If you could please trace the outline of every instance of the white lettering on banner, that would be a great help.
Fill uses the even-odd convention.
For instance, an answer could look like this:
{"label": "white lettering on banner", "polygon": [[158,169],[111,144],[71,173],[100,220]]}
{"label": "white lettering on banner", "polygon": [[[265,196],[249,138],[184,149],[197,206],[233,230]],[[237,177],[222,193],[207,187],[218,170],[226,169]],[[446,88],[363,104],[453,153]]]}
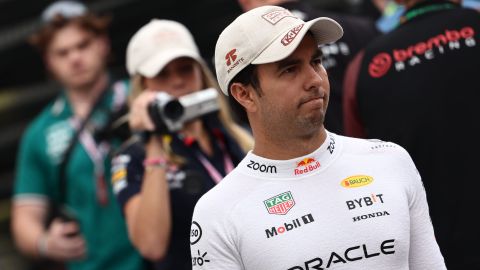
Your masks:
{"label": "white lettering on banner", "polygon": [[468,49],[476,46],[475,34],[475,28],[467,26],[457,30],[447,29],[442,32],[424,40],[403,48],[395,48],[390,51],[379,52],[372,57],[368,66],[369,75],[373,78],[380,78],[387,74],[390,70],[394,70],[398,72],[404,71],[408,68],[416,66],[430,60],[433,60],[447,53],[452,51]]}
{"label": "white lettering on banner", "polygon": [[471,38],[469,38],[465,40],[465,44],[469,47],[473,47],[476,46],[476,42],[475,39]]}
{"label": "white lettering on banner", "polygon": [[439,56],[444,54],[448,51],[460,50],[465,47],[474,47],[477,45],[474,38],[470,38],[461,43],[458,41],[449,42],[446,47],[442,46],[437,47],[434,49],[429,50],[424,52],[421,56],[423,56],[423,59],[417,56],[413,56],[405,62],[406,61],[397,61],[394,66],[396,71],[401,71],[405,70],[410,67],[420,64],[428,60],[432,60]]}
{"label": "white lettering on banner", "polygon": [[320,48],[322,52],[323,55],[322,64],[326,70],[336,67],[338,63],[337,59],[340,55],[340,57],[348,56],[351,54],[350,49],[346,43],[342,42],[336,42],[336,43],[321,45]]}

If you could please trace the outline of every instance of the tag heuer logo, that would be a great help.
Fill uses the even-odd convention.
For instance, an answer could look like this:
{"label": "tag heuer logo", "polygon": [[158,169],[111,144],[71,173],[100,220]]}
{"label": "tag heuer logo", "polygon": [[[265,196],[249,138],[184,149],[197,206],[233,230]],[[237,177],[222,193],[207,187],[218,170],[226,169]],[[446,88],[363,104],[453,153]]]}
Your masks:
{"label": "tag heuer logo", "polygon": [[264,202],[266,208],[269,214],[284,215],[295,205],[295,202],[292,195],[290,191],[289,191],[282,193],[266,200]]}

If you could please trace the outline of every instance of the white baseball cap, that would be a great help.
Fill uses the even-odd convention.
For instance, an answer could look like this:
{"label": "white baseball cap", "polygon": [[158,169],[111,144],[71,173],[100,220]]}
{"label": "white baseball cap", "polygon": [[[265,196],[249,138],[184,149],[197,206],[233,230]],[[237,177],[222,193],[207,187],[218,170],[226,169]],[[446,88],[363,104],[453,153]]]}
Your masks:
{"label": "white baseball cap", "polygon": [[63,18],[70,19],[76,17],[85,15],[88,11],[87,7],[83,3],[76,1],[58,1],[51,4],[45,8],[41,15],[43,23],[48,23],[54,19],[58,15],[65,17]]}
{"label": "white baseball cap", "polygon": [[296,49],[306,33],[310,31],[319,45],[334,42],[343,36],[343,29],[337,22],[332,19],[325,17],[317,18],[306,22],[296,17],[288,10],[284,8],[276,6],[261,6],[244,13],[238,17],[228,26],[224,30],[220,35],[217,41],[215,51],[215,64],[218,82],[224,94],[228,95],[228,86],[231,80],[242,70],[250,64],[262,64],[274,62],[281,60],[289,56]]}
{"label": "white baseball cap", "polygon": [[126,61],[127,69],[130,75],[139,74],[145,77],[150,78],[155,77],[168,63],[177,58],[182,57],[189,57],[194,59],[203,64],[203,60],[201,57],[192,35],[185,26],[175,21],[167,20],[153,19],[137,31],[130,40],[127,47]]}

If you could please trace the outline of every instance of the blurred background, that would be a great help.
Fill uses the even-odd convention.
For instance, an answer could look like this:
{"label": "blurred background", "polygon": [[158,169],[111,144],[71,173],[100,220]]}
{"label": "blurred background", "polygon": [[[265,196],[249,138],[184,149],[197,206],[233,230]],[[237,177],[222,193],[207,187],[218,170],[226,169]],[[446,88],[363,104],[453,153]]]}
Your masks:
{"label": "blurred background", "polygon": [[[13,245],[9,232],[10,202],[17,148],[20,138],[26,126],[33,118],[60,90],[45,71],[39,54],[26,42],[26,38],[40,25],[40,13],[52,1],[38,0],[0,0],[0,194],[0,270],[18,270],[29,269],[27,260],[17,253]],[[100,13],[112,15],[113,21],[110,30],[113,54],[111,69],[115,76],[123,77],[127,75],[124,65],[127,42],[135,31],[154,17],[180,21],[191,30],[207,63],[211,65],[216,41],[219,34],[241,11],[236,0],[100,0],[96,1],[83,1],[89,8]],[[375,19],[381,16],[369,0],[308,0],[313,6],[327,10],[358,15],[370,16]]]}

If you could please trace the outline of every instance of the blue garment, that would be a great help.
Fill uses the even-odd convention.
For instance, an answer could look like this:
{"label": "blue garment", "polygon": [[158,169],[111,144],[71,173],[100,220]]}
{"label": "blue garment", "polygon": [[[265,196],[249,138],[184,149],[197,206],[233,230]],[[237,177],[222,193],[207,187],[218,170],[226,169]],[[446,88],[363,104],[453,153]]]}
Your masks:
{"label": "blue garment", "polygon": [[376,21],[376,25],[379,30],[384,33],[386,33],[392,30],[398,26],[401,17],[405,10],[405,7],[401,5],[396,4],[394,1],[389,1],[391,2],[387,3],[381,17]]}

